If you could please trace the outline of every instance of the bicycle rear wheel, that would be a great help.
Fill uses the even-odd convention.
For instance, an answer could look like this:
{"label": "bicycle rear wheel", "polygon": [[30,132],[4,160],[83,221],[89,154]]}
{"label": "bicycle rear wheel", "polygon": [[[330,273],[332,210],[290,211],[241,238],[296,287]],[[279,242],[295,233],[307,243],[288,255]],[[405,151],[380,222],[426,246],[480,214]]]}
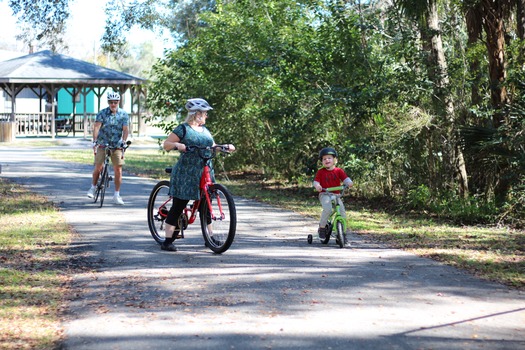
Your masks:
{"label": "bicycle rear wheel", "polygon": [[100,207],[102,207],[104,201],[106,189],[108,185],[109,182],[108,167],[107,165],[104,165],[101,175],[99,179],[100,193]]}
{"label": "bicycle rear wheel", "polygon": [[172,203],[171,198],[169,195],[169,189],[170,181],[164,180],[156,184],[150,194],[148,202],[147,212],[148,224],[150,232],[155,241],[159,243],[164,242],[164,222],[171,207]]}
{"label": "bicycle rear wheel", "polygon": [[209,188],[209,194],[211,201],[211,209],[204,198],[200,208],[199,207],[201,227],[206,246],[214,252],[219,254],[224,252],[229,249],[234,239],[236,231],[236,210],[233,197],[224,185],[214,184]]}
{"label": "bicycle rear wheel", "polygon": [[328,244],[329,241],[332,233],[333,227],[333,225],[330,221],[326,226],[326,228],[325,239],[320,239],[322,244]]}

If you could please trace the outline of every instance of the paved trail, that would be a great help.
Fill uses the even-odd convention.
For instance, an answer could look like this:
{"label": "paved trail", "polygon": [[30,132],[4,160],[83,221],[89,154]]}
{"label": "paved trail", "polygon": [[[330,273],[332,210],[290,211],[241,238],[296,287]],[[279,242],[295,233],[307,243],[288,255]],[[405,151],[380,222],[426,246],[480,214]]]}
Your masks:
{"label": "paved trail", "polygon": [[92,167],[51,160],[43,155],[43,150],[7,148],[0,145],[1,176],[11,178],[50,198],[60,206],[68,222],[77,232],[71,251],[71,258],[82,262],[91,269],[74,277],[75,298],[71,301],[69,317],[64,324],[67,337],[62,349],[86,350],[111,349],[415,349],[525,349],[525,295],[501,285],[482,281],[448,266],[398,250],[387,249],[356,236],[350,236],[351,248],[339,249],[332,241],[328,246],[306,243],[307,234],[315,231],[316,222],[293,213],[237,198],[238,234],[230,250],[221,255],[215,255],[205,248],[197,224],[190,227],[184,240],[176,242],[179,249],[176,253],[162,252],[149,235],[146,218],[147,199],[155,181],[125,175],[121,193],[127,206],[117,207],[110,202],[102,208],[95,207],[85,196]]}

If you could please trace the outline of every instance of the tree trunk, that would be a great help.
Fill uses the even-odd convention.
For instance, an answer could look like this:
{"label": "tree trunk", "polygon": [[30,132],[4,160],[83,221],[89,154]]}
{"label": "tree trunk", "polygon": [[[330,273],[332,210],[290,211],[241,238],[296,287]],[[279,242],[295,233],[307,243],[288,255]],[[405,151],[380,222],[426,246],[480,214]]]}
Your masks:
{"label": "tree trunk", "polygon": [[507,101],[507,92],[504,83],[506,78],[505,57],[504,19],[504,6],[500,6],[500,1],[485,1],[481,2],[481,7],[484,18],[483,24],[487,38],[486,43],[488,53],[490,86],[491,90],[491,101],[493,106],[497,111],[493,117],[493,127],[497,128],[502,125],[503,119],[502,115],[498,112],[503,108]]}
{"label": "tree trunk", "polygon": [[[478,7],[468,9],[465,14],[465,18],[467,27],[468,37],[468,46],[471,47],[475,45],[482,37],[482,30],[481,15]],[[474,75],[472,83],[471,94],[471,105],[479,105],[482,101],[480,93],[479,83],[482,77],[482,72],[480,72],[480,61],[476,58],[473,60],[469,61],[470,68],[470,72]]]}
{"label": "tree trunk", "polygon": [[[525,0],[516,0],[517,6],[517,17],[516,15],[517,23],[517,31],[518,37],[521,41],[525,40]],[[520,54],[518,58],[519,62],[522,66],[525,62],[525,48],[522,42],[522,45],[520,49]]]}
{"label": "tree trunk", "polygon": [[[448,90],[449,84],[448,68],[446,59],[443,48],[439,18],[437,5],[437,1],[433,0],[428,2],[427,28],[425,37],[428,41],[430,45],[430,79],[434,82],[436,87],[435,91],[437,110],[438,112],[443,107],[445,113],[442,119],[442,123],[445,134],[441,136],[445,139],[443,154],[447,161],[447,167],[450,173],[456,173],[459,178],[459,185],[460,191],[463,197],[468,197],[468,179],[466,167],[460,145],[456,135],[455,126],[455,110],[453,101]],[[452,182],[454,180],[448,179]]]}
{"label": "tree trunk", "polygon": [[[481,8],[484,18],[483,24],[487,38],[486,42],[489,65],[489,73],[491,92],[491,102],[495,111],[492,119],[493,127],[498,128],[505,123],[503,109],[508,101],[507,91],[504,84],[506,79],[506,69],[504,27],[504,19],[507,17],[509,8],[504,5],[509,4],[502,0],[483,0],[481,3]],[[505,175],[508,170],[508,164],[500,165],[498,177],[494,191],[497,204],[503,204],[509,191],[509,182]]]}

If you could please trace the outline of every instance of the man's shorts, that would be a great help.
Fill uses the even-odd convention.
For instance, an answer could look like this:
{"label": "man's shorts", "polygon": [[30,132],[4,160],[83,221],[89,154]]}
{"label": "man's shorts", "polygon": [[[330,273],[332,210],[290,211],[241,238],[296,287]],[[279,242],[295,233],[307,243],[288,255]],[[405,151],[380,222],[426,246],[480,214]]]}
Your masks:
{"label": "man's shorts", "polygon": [[[113,165],[114,166],[118,165],[121,166],[125,164],[124,160],[122,157],[122,149],[116,149],[111,151],[111,161]],[[99,165],[104,163],[105,155],[105,149],[100,147],[97,150],[95,157],[95,165]]]}

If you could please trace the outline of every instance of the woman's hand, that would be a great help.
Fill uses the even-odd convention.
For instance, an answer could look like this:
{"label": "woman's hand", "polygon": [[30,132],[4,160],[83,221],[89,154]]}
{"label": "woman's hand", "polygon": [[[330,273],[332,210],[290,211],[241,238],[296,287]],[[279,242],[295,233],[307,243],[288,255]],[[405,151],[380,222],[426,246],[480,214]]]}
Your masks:
{"label": "woman's hand", "polygon": [[167,151],[176,150],[183,152],[186,150],[186,146],[182,143],[181,144],[180,139],[176,134],[172,133],[168,136],[168,138],[164,141],[163,145],[163,149]]}
{"label": "woman's hand", "polygon": [[175,149],[181,152],[185,152],[186,150],[186,145],[182,143],[178,142],[174,142]]}

